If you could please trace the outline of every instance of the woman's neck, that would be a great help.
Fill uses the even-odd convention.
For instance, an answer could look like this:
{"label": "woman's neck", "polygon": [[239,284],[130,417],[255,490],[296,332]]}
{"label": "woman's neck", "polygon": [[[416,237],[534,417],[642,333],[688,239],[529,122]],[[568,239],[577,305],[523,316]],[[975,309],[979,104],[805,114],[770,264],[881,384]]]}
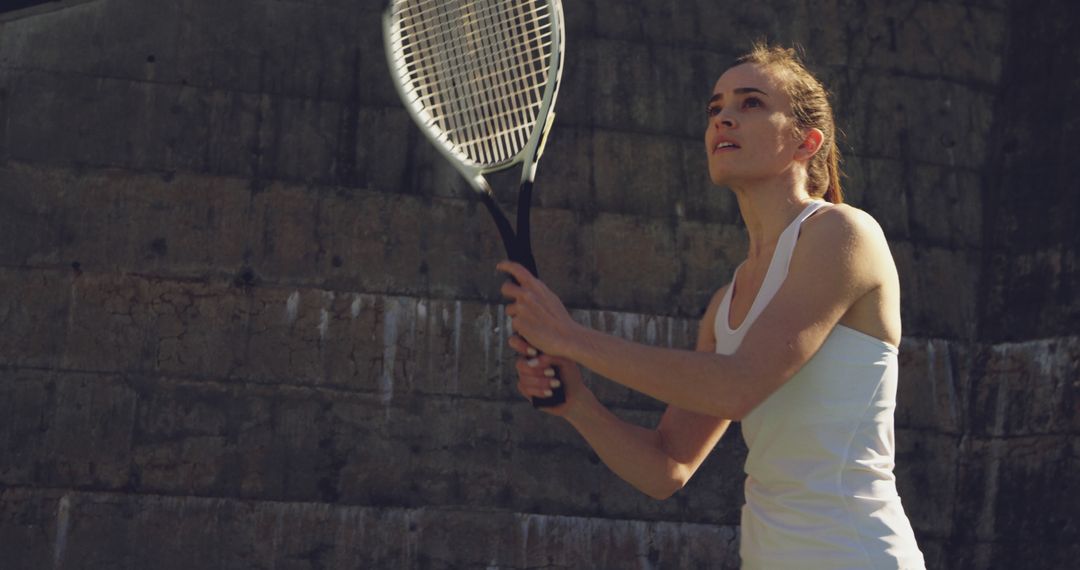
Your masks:
{"label": "woman's neck", "polygon": [[803,185],[794,184],[788,180],[775,180],[752,185],[741,185],[732,189],[736,196],[749,239],[747,260],[756,260],[771,254],[781,234],[791,222],[806,206],[812,199],[806,191]]}

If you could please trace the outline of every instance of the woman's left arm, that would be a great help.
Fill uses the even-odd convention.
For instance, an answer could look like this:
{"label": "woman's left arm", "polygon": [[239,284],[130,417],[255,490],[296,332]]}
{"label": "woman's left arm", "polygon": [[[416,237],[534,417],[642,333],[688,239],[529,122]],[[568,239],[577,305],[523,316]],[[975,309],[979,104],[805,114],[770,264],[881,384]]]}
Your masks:
{"label": "woman's left arm", "polygon": [[784,283],[748,331],[738,351],[730,356],[656,347],[634,343],[581,326],[572,320],[557,297],[520,265],[504,262],[497,267],[515,277],[520,284],[506,283],[503,294],[514,300],[507,309],[515,330],[542,351],[571,359],[618,383],[680,408],[723,418],[740,420],[794,375],[811,358],[840,319],[856,301],[882,284],[879,256],[892,256],[879,226],[869,215],[850,207],[832,207],[804,224]]}

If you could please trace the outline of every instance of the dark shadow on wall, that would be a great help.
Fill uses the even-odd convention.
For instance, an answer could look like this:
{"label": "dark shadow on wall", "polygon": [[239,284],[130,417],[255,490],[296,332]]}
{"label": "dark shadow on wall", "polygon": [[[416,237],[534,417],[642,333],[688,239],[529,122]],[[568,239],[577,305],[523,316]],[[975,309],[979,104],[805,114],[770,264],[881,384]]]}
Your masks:
{"label": "dark shadow on wall", "polygon": [[1080,234],[1076,230],[1080,201],[1074,164],[1080,153],[1080,116],[1075,109],[1080,96],[1080,41],[1075,31],[1080,27],[1080,13],[1072,2],[1011,3],[1009,38],[995,111],[984,184],[984,252],[980,304],[979,339],[988,342],[1019,341],[1072,335],[1080,331],[1080,303],[1076,294],[1080,280]]}
{"label": "dark shadow on wall", "polygon": [[0,21],[13,20],[28,16],[53,11],[96,0],[0,0]]}

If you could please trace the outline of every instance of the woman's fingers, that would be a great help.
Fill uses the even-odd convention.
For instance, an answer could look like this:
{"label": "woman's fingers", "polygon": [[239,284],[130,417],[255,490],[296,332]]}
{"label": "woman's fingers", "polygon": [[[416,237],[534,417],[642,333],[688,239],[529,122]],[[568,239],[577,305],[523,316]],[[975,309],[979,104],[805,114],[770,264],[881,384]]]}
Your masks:
{"label": "woman's fingers", "polygon": [[538,398],[551,397],[553,388],[550,385],[550,383],[538,378],[532,377],[520,377],[518,384],[518,388],[520,393],[527,398]]}
{"label": "woman's fingers", "polygon": [[506,273],[515,279],[519,283],[526,285],[534,278],[531,272],[523,266],[515,262],[507,260],[497,264],[496,269],[499,271]]}
{"label": "woman's fingers", "polygon": [[511,262],[502,262],[496,267],[500,271],[508,274],[517,281],[506,281],[501,288],[502,295],[511,301],[506,308],[506,315],[512,319],[514,330],[526,336],[534,346],[548,352],[561,353],[560,346],[568,342],[567,333],[574,331],[574,322],[560,299],[539,280],[534,277],[521,265]]}
{"label": "woman's fingers", "polygon": [[551,379],[556,375],[550,357],[546,355],[541,355],[536,357],[530,357],[526,356],[517,358],[515,366],[519,375],[526,376]]}
{"label": "woman's fingers", "polygon": [[554,370],[550,366],[550,360],[546,356],[538,358],[518,358],[516,362],[516,368],[519,375],[518,389],[528,397],[550,397],[554,389],[561,385],[560,381],[554,378]]}
{"label": "woman's fingers", "polygon": [[509,344],[515,351],[524,356],[533,357],[537,356],[538,354],[537,350],[521,337],[515,334],[510,337]]}
{"label": "woman's fingers", "polygon": [[501,294],[505,297],[516,300],[518,297],[523,295],[524,291],[519,285],[511,281],[506,281],[500,288]]}
{"label": "woman's fingers", "polygon": [[[562,385],[557,368],[573,367],[574,363],[566,359],[545,354],[539,354],[535,356],[524,354],[522,350],[517,351],[522,354],[515,362],[516,372],[522,377],[532,377],[544,383],[545,387],[556,388]],[[529,346],[521,340],[523,344],[518,346]]]}

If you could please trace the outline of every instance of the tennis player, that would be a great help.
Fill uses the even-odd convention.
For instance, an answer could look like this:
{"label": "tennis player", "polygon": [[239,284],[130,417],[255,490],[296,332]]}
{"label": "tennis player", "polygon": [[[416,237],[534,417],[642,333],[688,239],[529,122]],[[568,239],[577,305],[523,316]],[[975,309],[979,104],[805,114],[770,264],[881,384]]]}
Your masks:
{"label": "tennis player", "polygon": [[[923,569],[925,564],[894,484],[894,422],[898,345],[901,339],[900,294],[897,272],[883,231],[869,214],[843,203],[834,117],[824,89],[790,49],[757,45],[718,78],[706,108],[708,125],[703,137],[711,181],[734,192],[749,236],[749,250],[728,284],[715,293],[700,324],[695,352],[640,345],[584,327],[573,321],[557,296],[519,265],[504,261],[497,268],[517,279],[502,286],[517,337],[510,344],[518,353],[519,391],[528,398],[549,396],[557,367],[568,398],[564,404],[544,410],[573,424],[613,472],[649,496],[665,499],[685,485],[733,421],[740,421],[748,449],[740,553],[744,569]],[[655,430],[623,422],[600,403],[583,382],[578,365],[669,404]]]}

